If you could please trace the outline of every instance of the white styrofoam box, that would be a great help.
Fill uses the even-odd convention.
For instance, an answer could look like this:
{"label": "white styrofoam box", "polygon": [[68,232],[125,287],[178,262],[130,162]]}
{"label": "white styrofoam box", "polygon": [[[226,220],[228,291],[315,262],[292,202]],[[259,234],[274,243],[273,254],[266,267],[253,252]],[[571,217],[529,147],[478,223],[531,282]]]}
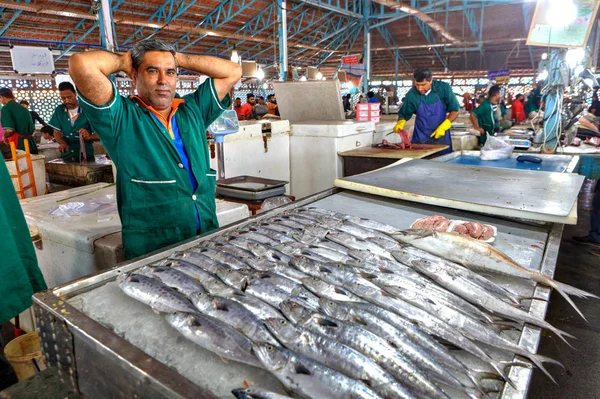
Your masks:
{"label": "white styrofoam box", "polygon": [[[253,122],[240,125],[240,132],[225,136],[224,145],[225,178],[243,175],[248,175],[278,180],[290,181],[290,148],[289,121],[271,121],[271,137],[267,139],[267,151],[265,151],[261,123]],[[217,170],[217,157],[210,160],[211,168]]]}
{"label": "white styrofoam box", "polygon": [[[46,178],[45,157],[39,154],[35,155],[31,154],[31,158],[36,189],[38,196],[44,195],[46,191]],[[16,175],[17,173],[16,165],[15,161],[5,161],[10,175]],[[28,170],[27,159],[23,158],[19,160],[19,167],[22,172]],[[30,185],[30,178],[29,174],[25,174],[21,178],[24,187]],[[12,180],[15,191],[20,189],[17,178],[12,178]],[[33,190],[25,190],[25,197],[28,198],[33,197]],[[25,151],[18,150],[18,155],[24,155]]]}
{"label": "white styrofoam box", "polygon": [[251,212],[246,204],[237,203],[216,199],[216,210],[218,222],[220,227],[222,227],[239,221],[247,218],[251,216]]}
{"label": "white styrofoam box", "polygon": [[379,103],[369,103],[369,108],[372,112],[372,110],[376,110],[379,111],[381,104]]}
{"label": "white styrofoam box", "polygon": [[375,127],[374,122],[341,122],[337,123],[329,122],[314,122],[308,123],[292,124],[292,134],[290,138],[291,193],[295,198],[301,198],[332,187],[335,179],[342,177],[343,173],[343,160],[337,153],[361,147],[370,146],[373,142],[373,134]]}
{"label": "white styrofoam box", "polygon": [[52,143],[41,144],[37,146],[38,148],[38,152],[40,155],[44,155],[46,163],[47,162],[56,159],[60,159],[60,155],[59,144],[57,143],[52,142]]}

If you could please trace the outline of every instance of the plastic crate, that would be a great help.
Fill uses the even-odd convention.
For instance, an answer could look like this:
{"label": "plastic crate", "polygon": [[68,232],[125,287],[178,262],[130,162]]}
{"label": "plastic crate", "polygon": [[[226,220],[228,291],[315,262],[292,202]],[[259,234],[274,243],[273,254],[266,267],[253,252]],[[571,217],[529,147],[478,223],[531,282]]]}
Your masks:
{"label": "plastic crate", "polygon": [[369,103],[368,105],[370,110],[378,110],[380,109],[380,105],[382,104],[378,103]]}
{"label": "plastic crate", "polygon": [[369,115],[372,117],[376,117],[380,116],[380,112],[378,108],[377,110],[369,110]]}
{"label": "plastic crate", "polygon": [[358,117],[370,118],[370,114],[368,110],[361,110],[356,112],[357,116]]}
{"label": "plastic crate", "polygon": [[360,103],[356,105],[356,110],[357,112],[362,111],[368,111],[369,109],[369,104],[365,103]]}
{"label": "plastic crate", "polygon": [[359,115],[357,113],[356,120],[357,121],[369,121],[369,118],[367,114],[367,116]]}

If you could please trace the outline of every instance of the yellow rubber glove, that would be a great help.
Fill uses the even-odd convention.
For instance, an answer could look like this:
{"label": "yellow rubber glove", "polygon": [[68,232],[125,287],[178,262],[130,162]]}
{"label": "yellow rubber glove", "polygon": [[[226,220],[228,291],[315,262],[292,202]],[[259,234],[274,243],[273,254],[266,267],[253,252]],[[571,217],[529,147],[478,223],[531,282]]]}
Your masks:
{"label": "yellow rubber glove", "polygon": [[447,119],[445,119],[436,129],[430,136],[431,137],[437,139],[439,139],[444,136],[446,131],[451,128],[451,122]]}
{"label": "yellow rubber glove", "polygon": [[396,133],[398,133],[398,131],[403,130],[404,126],[405,126],[406,120],[402,119],[400,119],[394,127],[393,130]]}

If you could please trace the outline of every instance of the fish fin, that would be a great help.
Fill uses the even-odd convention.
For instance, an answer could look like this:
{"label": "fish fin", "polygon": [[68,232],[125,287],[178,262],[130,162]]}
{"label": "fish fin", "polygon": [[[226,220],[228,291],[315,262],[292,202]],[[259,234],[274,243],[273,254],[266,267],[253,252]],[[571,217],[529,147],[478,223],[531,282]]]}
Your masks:
{"label": "fish fin", "polygon": [[518,330],[522,330],[522,325],[516,322],[498,320],[500,321],[494,321],[492,324],[497,328],[501,330],[513,330],[511,329]]}
{"label": "fish fin", "polygon": [[[542,281],[537,280],[542,284],[548,285],[549,286],[557,291],[575,310],[585,321],[589,323],[587,319],[575,304],[563,288],[564,284],[559,283],[556,281],[548,277]],[[556,332],[559,336],[562,339],[566,342],[561,333]],[[586,291],[581,291],[584,292]]]}
{"label": "fish fin", "polygon": [[556,282],[559,287],[566,293],[570,295],[573,295],[582,298],[592,298],[599,299],[600,297],[594,294],[585,291],[566,284],[558,282]]}
{"label": "fish fin", "polygon": [[297,363],[295,367],[295,371],[298,375],[299,374],[311,375],[311,374],[310,370],[300,363]]}
{"label": "fish fin", "polygon": [[374,274],[366,272],[358,272],[359,276],[368,280],[373,280],[377,278],[378,276]]}
{"label": "fish fin", "polygon": [[281,261],[281,258],[276,254],[272,254],[272,257],[277,260]]}
{"label": "fish fin", "polygon": [[550,325],[546,328],[553,332],[563,341],[571,348],[576,350],[576,348],[567,341],[566,337],[568,337],[572,339],[577,339],[576,337],[568,333]]}
{"label": "fish fin", "polygon": [[361,318],[362,317],[356,315],[352,315],[351,318],[355,323],[360,324],[366,326],[369,324]]}
{"label": "fish fin", "polygon": [[[514,382],[509,378],[507,373],[506,372],[506,368],[516,364],[506,361],[497,361],[490,359],[488,362],[496,371],[509,385],[515,389],[517,389],[517,388]],[[521,362],[519,362],[520,366]]]}
{"label": "fish fin", "polygon": [[243,279],[243,281],[241,283],[240,290],[243,292],[245,292],[248,287],[249,283],[247,279]]}
{"label": "fish fin", "polygon": [[338,323],[337,325],[335,322],[322,318],[318,318],[317,323],[318,324],[322,326],[333,327],[338,327]]}
{"label": "fish fin", "polygon": [[481,381],[486,380],[496,380],[501,381],[503,380],[501,376],[495,373],[483,371],[476,371],[468,370],[466,374],[469,378],[475,385],[479,385]]}
{"label": "fish fin", "polygon": [[372,386],[372,384],[370,380],[362,379],[358,379],[357,381],[362,383],[368,387],[371,388]]}
{"label": "fish fin", "polygon": [[335,293],[343,295],[348,296],[348,293],[344,290],[338,287],[334,288],[334,290]]}
{"label": "fish fin", "polygon": [[138,283],[140,282],[140,279],[135,275],[130,275],[128,279],[130,283],[131,282]]}
{"label": "fish fin", "polygon": [[384,267],[378,267],[378,270],[385,274],[394,274],[396,273],[392,270]]}
{"label": "fish fin", "polygon": [[225,304],[220,301],[213,301],[213,305],[215,309],[223,311],[229,311],[229,310],[226,304]]}

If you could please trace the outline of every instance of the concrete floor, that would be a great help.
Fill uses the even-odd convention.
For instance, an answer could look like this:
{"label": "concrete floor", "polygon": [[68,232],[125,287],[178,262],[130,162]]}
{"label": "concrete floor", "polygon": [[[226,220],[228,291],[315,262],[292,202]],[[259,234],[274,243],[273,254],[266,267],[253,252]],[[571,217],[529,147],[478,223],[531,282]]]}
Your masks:
{"label": "concrete floor", "polygon": [[[546,320],[556,327],[577,337],[572,343],[575,349],[570,348],[553,334],[545,332],[537,352],[561,362],[565,369],[552,365],[547,367],[557,381],[557,386],[538,370],[535,369],[528,398],[533,399],[600,399],[600,300],[592,300],[574,299],[574,301],[587,318],[589,323],[580,318],[567,302],[555,292],[553,292]],[[582,193],[580,196],[578,218],[579,222],[577,226],[565,226],[555,274],[555,279],[600,296],[600,257],[589,252],[596,247],[575,243],[570,239],[574,236],[582,236],[588,234],[590,217],[589,210],[591,198],[591,193]]]}

